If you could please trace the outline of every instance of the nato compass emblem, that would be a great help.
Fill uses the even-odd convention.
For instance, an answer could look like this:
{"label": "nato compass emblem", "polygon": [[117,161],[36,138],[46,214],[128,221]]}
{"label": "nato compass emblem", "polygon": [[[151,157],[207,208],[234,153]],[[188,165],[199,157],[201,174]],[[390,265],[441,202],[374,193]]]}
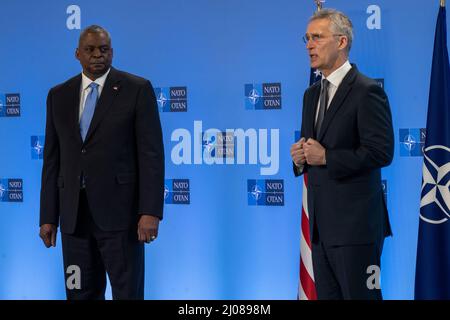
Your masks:
{"label": "nato compass emblem", "polygon": [[168,199],[167,198],[170,192],[169,187],[168,189],[167,185],[164,185],[164,199]]}
{"label": "nato compass emblem", "polygon": [[284,206],[284,181],[280,179],[258,179],[260,180],[252,179],[247,179],[247,200],[249,206]]}
{"label": "nato compass emblem", "polygon": [[166,103],[168,99],[167,99],[162,91],[161,91],[158,96],[157,101],[158,105],[161,111],[162,110],[163,110]]}
{"label": "nato compass emblem", "polygon": [[257,90],[256,89],[252,89],[249,95],[248,94],[248,98],[252,104],[252,105],[256,105],[260,96]]}
{"label": "nato compass emblem", "polygon": [[416,142],[413,136],[409,134],[405,137],[405,138],[403,142],[404,147],[405,147],[410,153],[415,146],[416,144]]}
{"label": "nato compass emblem", "polygon": [[407,128],[405,129],[399,129],[400,156],[405,157],[414,157],[423,156],[423,148],[425,144],[426,134],[426,128]]}
{"label": "nato compass emblem", "polygon": [[0,184],[0,199],[2,199],[4,194],[6,190],[3,185],[4,184]]}
{"label": "nato compass emblem", "polygon": [[45,136],[31,136],[31,158],[34,159],[43,159],[44,147]]}
{"label": "nato compass emblem", "polygon": [[43,146],[41,145],[39,140],[36,140],[36,142],[33,148],[35,152],[38,157],[42,157],[41,156],[43,150]]}
{"label": "nato compass emblem", "polygon": [[206,152],[204,152],[204,157],[209,158],[214,158],[215,156],[216,146],[217,144],[215,135],[211,135],[204,133],[203,138],[203,147]]}
{"label": "nato compass emblem", "polygon": [[423,181],[422,186],[422,195],[420,207],[420,218],[427,223],[436,224],[446,223],[450,217],[450,148],[442,145],[433,145],[424,149]]}
{"label": "nato compass emblem", "polygon": [[262,191],[258,186],[256,183],[252,188],[251,195],[252,193],[253,198],[257,201],[261,198],[262,192]]}

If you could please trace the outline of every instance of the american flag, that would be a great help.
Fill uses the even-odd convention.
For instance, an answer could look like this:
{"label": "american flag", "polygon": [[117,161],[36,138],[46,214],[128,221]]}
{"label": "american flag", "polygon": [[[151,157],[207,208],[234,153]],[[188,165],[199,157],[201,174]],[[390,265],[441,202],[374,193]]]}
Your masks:
{"label": "american flag", "polygon": [[[301,225],[300,255],[299,279],[298,294],[298,300],[317,300],[317,294],[315,286],[311,250],[311,241],[309,225],[309,216],[307,198],[307,184],[308,176],[306,172],[303,176],[303,189],[302,202]],[[321,74],[319,70],[311,69],[310,78],[310,86],[321,79]]]}
{"label": "american flag", "polygon": [[[302,209],[301,218],[300,255],[299,278],[298,294],[297,297],[300,300],[317,300],[317,294],[315,286],[311,249],[311,241],[309,225],[309,216],[307,198],[307,184],[308,176],[306,172],[303,176],[304,177],[303,182]],[[322,75],[319,70],[310,69],[310,85],[311,85],[320,80]],[[317,6],[317,11],[320,11],[325,1],[323,0],[313,0]]]}

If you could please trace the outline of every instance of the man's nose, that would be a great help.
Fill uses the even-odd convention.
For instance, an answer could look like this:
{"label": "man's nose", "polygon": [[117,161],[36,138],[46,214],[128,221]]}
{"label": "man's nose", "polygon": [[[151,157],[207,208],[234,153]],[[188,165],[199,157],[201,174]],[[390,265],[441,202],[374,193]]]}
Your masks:
{"label": "man's nose", "polygon": [[306,43],[306,49],[310,49],[313,48],[314,44],[314,42],[312,40],[308,39]]}
{"label": "man's nose", "polygon": [[93,56],[97,57],[102,56],[102,52],[101,52],[100,48],[94,48],[93,53],[92,51],[92,56]]}

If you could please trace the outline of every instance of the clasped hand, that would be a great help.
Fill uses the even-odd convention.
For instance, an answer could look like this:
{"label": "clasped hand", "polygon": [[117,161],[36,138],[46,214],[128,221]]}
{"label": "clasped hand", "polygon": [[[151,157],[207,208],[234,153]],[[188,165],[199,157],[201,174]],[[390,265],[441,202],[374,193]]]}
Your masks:
{"label": "clasped hand", "polygon": [[303,136],[301,139],[292,145],[290,150],[292,159],[296,166],[300,167],[306,163],[309,165],[326,165],[325,149],[319,142],[311,138],[306,141]]}

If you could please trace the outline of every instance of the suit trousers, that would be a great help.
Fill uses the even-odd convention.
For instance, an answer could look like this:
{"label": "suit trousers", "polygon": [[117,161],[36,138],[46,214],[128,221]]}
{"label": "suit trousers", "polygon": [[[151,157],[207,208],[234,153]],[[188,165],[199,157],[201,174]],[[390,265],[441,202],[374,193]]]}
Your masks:
{"label": "suit trousers", "polygon": [[[95,223],[92,217],[85,190],[81,188],[80,193],[77,225],[74,234],[61,233],[66,284],[66,294],[68,300],[105,300],[106,276],[108,275],[111,284],[113,299],[144,299],[144,245],[138,241],[137,230],[137,225],[133,226],[128,230],[107,232],[100,229]],[[80,274],[80,284],[79,288],[67,285],[73,278],[69,279],[73,273],[71,266],[79,267]]]}
{"label": "suit trousers", "polygon": [[312,259],[317,296],[319,300],[382,300],[381,286],[379,286],[381,265],[380,266],[381,255],[384,239],[374,243],[355,245],[328,245],[322,242],[316,228],[315,228],[315,236],[312,242]]}

